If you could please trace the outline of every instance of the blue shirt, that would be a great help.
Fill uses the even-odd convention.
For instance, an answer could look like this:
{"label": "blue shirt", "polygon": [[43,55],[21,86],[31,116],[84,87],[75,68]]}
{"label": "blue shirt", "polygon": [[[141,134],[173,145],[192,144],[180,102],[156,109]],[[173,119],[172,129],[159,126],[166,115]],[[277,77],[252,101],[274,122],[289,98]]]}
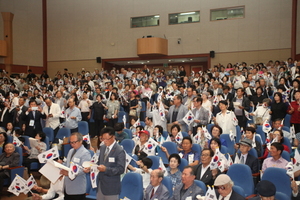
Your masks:
{"label": "blue shirt", "polygon": [[176,173],[172,174],[171,175],[171,171],[170,167],[167,168],[168,176],[170,178],[172,182],[172,186],[173,188],[181,183],[181,176],[182,174],[180,170],[179,169]]}
{"label": "blue shirt", "polygon": [[[184,155],[181,157],[187,160],[189,164],[194,162],[195,161],[200,161],[200,156],[198,152],[194,151],[191,150],[191,151],[187,153],[183,153],[185,152],[183,151],[178,152]],[[188,160],[192,158],[188,155],[194,155],[193,158],[193,160]]]}
{"label": "blue shirt", "polygon": [[[70,129],[74,129],[78,127],[78,122],[82,120],[81,111],[80,112],[79,108],[75,107],[73,109],[69,108],[66,111],[66,116],[65,127]],[[76,117],[76,119],[71,119],[71,117]]]}

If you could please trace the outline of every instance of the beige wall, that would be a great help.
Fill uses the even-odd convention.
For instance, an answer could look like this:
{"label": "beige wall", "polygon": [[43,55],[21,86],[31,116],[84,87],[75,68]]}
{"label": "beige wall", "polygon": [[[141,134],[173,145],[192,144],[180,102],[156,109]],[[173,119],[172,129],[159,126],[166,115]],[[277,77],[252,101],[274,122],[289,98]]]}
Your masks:
{"label": "beige wall", "polygon": [[[43,62],[42,54],[43,56],[42,47],[42,0],[25,0],[27,1],[19,0],[0,0],[0,12],[10,12],[14,14],[13,25],[13,64],[22,65],[42,66],[42,60]],[[0,39],[3,39],[3,20],[1,15],[0,18]]]}
{"label": "beige wall", "polygon": [[279,60],[287,60],[287,59],[290,55],[291,49],[289,48],[287,49],[270,50],[254,51],[233,52],[225,53],[216,53],[215,58],[211,59],[211,66],[215,65],[219,63],[220,63],[226,66],[229,63],[235,64],[236,63],[246,62],[248,65],[253,64],[259,62],[267,63],[270,60],[274,60],[272,61]]}
{"label": "beige wall", "polygon": [[74,73],[80,72],[84,67],[85,71],[88,71],[93,72],[95,68],[101,69],[101,63],[97,63],[95,58],[91,60],[86,60],[68,61],[56,61],[48,62],[48,73],[50,77],[54,77],[58,70],[59,71],[63,72],[65,67],[66,68],[67,68],[69,72],[74,74],[74,77],[76,74]]}
{"label": "beige wall", "polygon": [[[132,57],[136,56],[136,39],[146,35],[153,35],[159,37],[164,37],[164,33],[169,41],[169,55],[208,53],[211,49],[217,53],[226,52],[246,51],[290,48],[291,28],[291,1],[273,0],[253,0],[249,1],[241,0],[215,0],[211,1],[203,0],[176,1],[172,0],[163,0],[141,1],[136,0],[116,1],[94,1],[88,0],[84,1],[76,0],[52,0],[48,2],[48,29],[49,61],[64,60],[89,59],[93,59],[98,56],[106,58]],[[245,19],[217,21],[210,22],[210,9],[235,6],[245,5]],[[175,25],[168,25],[168,13],[185,12],[195,10],[200,10],[200,23]],[[140,28],[130,28],[130,17],[153,15],[160,14],[160,26],[156,27]],[[179,37],[182,41],[180,45],[176,44]],[[113,47],[111,43],[115,44]]]}
{"label": "beige wall", "polygon": [[297,29],[296,42],[297,40],[296,47],[296,54],[300,54],[300,1],[298,0],[297,9]]}
{"label": "beige wall", "polygon": [[[98,64],[94,62],[99,55],[102,59],[113,58],[136,57],[136,40],[145,35],[153,35],[157,37],[162,37],[166,36],[169,41],[169,55],[194,54],[207,53],[213,49],[217,56],[232,52],[245,52],[287,49],[291,48],[291,1],[273,0],[253,0],[249,1],[243,0],[191,0],[187,1],[177,0],[154,0],[150,1],[130,0],[123,1],[91,0],[47,0],[48,22],[48,51],[49,71],[59,69],[62,65],[55,61],[72,61],[77,64],[81,60],[91,60],[90,67]],[[0,11],[7,11],[15,14],[14,23],[14,64],[42,66],[42,0],[0,0]],[[210,9],[229,7],[245,6],[245,19],[216,21],[210,22]],[[173,25],[168,25],[168,13],[193,11],[200,10],[200,23]],[[144,28],[130,28],[130,17],[160,14],[160,26]],[[254,60],[258,62],[268,60],[270,57],[262,57],[263,54],[255,58],[263,60]],[[230,62],[240,61],[240,57],[235,57]],[[0,21],[0,37],[3,31],[1,19]],[[177,44],[177,38],[181,38],[181,44]],[[225,57],[224,62],[229,59]]]}

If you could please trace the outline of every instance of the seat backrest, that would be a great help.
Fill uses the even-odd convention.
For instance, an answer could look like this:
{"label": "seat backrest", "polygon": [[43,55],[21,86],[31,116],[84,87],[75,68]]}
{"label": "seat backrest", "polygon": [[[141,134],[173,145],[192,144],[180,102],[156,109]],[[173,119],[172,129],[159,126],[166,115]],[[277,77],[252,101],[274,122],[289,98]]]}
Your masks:
{"label": "seat backrest", "polygon": [[208,124],[207,123],[206,128],[211,135],[211,132],[212,134],[211,129],[215,124]]}
{"label": "seat backrest", "polygon": [[196,152],[200,155],[201,155],[202,149],[200,145],[198,144],[193,144],[192,146],[192,150]]}
{"label": "seat backrest", "polygon": [[205,183],[199,180],[194,180],[195,184],[199,187],[204,191],[204,195],[205,194],[207,189],[205,184],[203,184]]}
{"label": "seat backrest", "polygon": [[[281,155],[282,157],[283,158],[289,162],[291,161],[291,159],[290,154],[286,151],[284,150]],[[269,152],[268,157],[271,157],[270,153]]]}
{"label": "seat backrest", "polygon": [[168,177],[164,177],[162,181],[162,184],[168,189],[169,193],[169,197],[171,197],[173,193],[173,187],[171,179]]}
{"label": "seat backrest", "polygon": [[239,125],[237,125],[236,128],[236,135],[235,142],[238,143],[240,142],[241,136],[241,129]]}
{"label": "seat backrest", "polygon": [[182,132],[183,137],[188,137],[189,136],[187,132]]}
{"label": "seat backrest", "polygon": [[121,185],[121,190],[119,198],[122,199],[125,197],[129,198],[130,199],[134,199],[141,200],[143,197],[143,184],[142,177],[140,174],[131,172],[126,174],[125,175],[122,180]]}
{"label": "seat backrest", "polygon": [[128,122],[128,118],[125,111],[119,111],[118,114],[118,123],[124,122],[123,121],[123,117],[125,114],[126,120],[126,122]]}
{"label": "seat backrest", "polygon": [[235,185],[234,184],[233,189],[234,191],[244,197],[248,196],[246,195],[243,188],[239,186]]}
{"label": "seat backrest", "polygon": [[157,169],[159,168],[159,165],[160,157],[156,156],[146,156],[151,159],[153,163],[152,164],[151,169],[154,169],[152,170]]}
{"label": "seat backrest", "polygon": [[13,136],[9,135],[7,135],[7,141],[8,143],[12,143],[13,141]]}
{"label": "seat backrest", "polygon": [[44,141],[46,145],[46,150],[49,150],[50,146],[50,142],[48,136],[46,136]]}
{"label": "seat backrest", "polygon": [[236,152],[235,151],[234,147],[235,141],[231,141],[230,136],[229,138],[229,134],[221,134],[220,137],[220,139],[224,139],[225,140],[227,144],[228,152],[231,156],[232,155]]}
{"label": "seat backrest", "polygon": [[[168,150],[169,155],[173,154],[174,153],[178,153],[176,144],[173,142],[165,142],[161,145],[164,147]],[[160,147],[158,150],[158,156],[161,157],[164,164],[169,164],[168,158],[166,156],[165,152],[162,151]]]}
{"label": "seat backrest", "polygon": [[244,189],[244,195],[242,196],[248,196],[252,194],[254,194],[254,184],[252,174],[252,172],[249,166],[248,165],[240,164],[234,164],[230,166],[227,172],[227,174],[231,179],[234,183],[234,185],[240,186],[240,187]]}
{"label": "seat backrest", "polygon": [[188,166],[188,162],[185,158],[181,158],[181,162],[179,166],[178,165],[178,169],[182,172],[185,166]]}
{"label": "seat backrest", "polygon": [[22,148],[20,147],[15,147],[15,152],[19,153],[20,157],[19,163],[18,166],[22,166],[23,161],[23,157]]}
{"label": "seat backrest", "polygon": [[45,127],[44,126],[43,131],[49,139],[50,142],[53,142],[54,140],[54,132],[52,128],[50,127]]}
{"label": "seat backrest", "polygon": [[134,141],[131,139],[124,139],[120,144],[126,152],[127,153],[129,154],[132,153],[133,149],[135,145]]}
{"label": "seat backrest", "polygon": [[31,148],[29,140],[29,136],[22,135],[21,137],[24,138],[24,145],[28,147],[30,150]]}
{"label": "seat backrest", "polygon": [[223,154],[227,154],[228,152],[228,148],[226,146],[222,145],[221,146],[220,152]]}
{"label": "seat backrest", "polygon": [[61,139],[61,140],[65,137],[70,137],[71,133],[70,129],[66,128],[60,128],[56,136],[56,138]]}
{"label": "seat backrest", "polygon": [[276,200],[286,200],[290,199],[289,196],[288,196],[285,194],[281,192],[276,192],[275,197]]}
{"label": "seat backrest", "polygon": [[163,133],[162,134],[165,139],[168,137],[168,132],[167,131],[163,131]]}
{"label": "seat backrest", "polygon": [[267,180],[271,182],[275,185],[276,189],[276,192],[281,192],[289,196],[290,196],[291,192],[291,187],[290,177],[286,174],[286,170],[281,168],[269,167],[264,172],[261,180]]}
{"label": "seat backrest", "polygon": [[290,123],[291,115],[290,114],[286,114],[285,118],[284,119],[284,126],[289,127],[290,127]]}
{"label": "seat backrest", "polygon": [[89,129],[88,122],[84,121],[79,121],[78,124],[78,132],[82,134],[83,135],[87,135],[89,133]]}
{"label": "seat backrest", "polygon": [[262,130],[262,126],[261,125],[257,125],[256,132],[256,133],[260,135],[263,142],[264,145],[266,141],[266,135],[264,131]]}
{"label": "seat backrest", "polygon": [[286,137],[284,137],[284,141],[283,144],[287,146],[289,149],[291,153],[292,151],[291,144],[289,139]]}
{"label": "seat backrest", "polygon": [[137,163],[135,162],[138,160],[138,156],[134,154],[130,154],[132,153],[128,154],[133,158],[129,164],[133,166],[134,167],[138,167]]}
{"label": "seat backrest", "polygon": [[125,129],[122,131],[126,132],[130,140],[131,138],[132,140],[132,130],[130,129]]}

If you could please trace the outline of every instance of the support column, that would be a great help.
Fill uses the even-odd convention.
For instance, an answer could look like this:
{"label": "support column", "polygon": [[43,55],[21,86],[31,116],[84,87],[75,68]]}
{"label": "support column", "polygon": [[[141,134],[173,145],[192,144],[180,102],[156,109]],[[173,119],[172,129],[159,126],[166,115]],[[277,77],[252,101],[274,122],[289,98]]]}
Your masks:
{"label": "support column", "polygon": [[297,31],[297,0],[293,0],[292,5],[292,22],[291,39],[291,56],[293,60],[296,58],[296,47],[297,41],[296,42],[297,37],[296,39]]}
{"label": "support column", "polygon": [[43,67],[46,72],[47,70],[47,0],[43,0],[42,3],[42,17],[43,21],[42,19],[43,25]]}
{"label": "support column", "polygon": [[4,40],[6,41],[7,45],[7,56],[5,57],[4,58],[5,69],[10,75],[11,71],[11,66],[13,63],[13,26],[12,22],[13,20],[14,14],[13,14],[9,12],[1,12],[3,20],[4,32]]}

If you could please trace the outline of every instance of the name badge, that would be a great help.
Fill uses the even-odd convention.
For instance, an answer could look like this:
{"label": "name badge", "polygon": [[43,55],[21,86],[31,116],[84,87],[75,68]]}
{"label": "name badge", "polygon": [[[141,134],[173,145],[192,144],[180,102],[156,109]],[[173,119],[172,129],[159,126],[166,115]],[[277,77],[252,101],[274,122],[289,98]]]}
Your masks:
{"label": "name badge", "polygon": [[185,200],[192,200],[192,197],[190,195],[188,198],[187,196]]}
{"label": "name badge", "polygon": [[189,164],[193,163],[194,161],[194,154],[189,154],[188,157]]}
{"label": "name badge", "polygon": [[34,126],[34,120],[30,120],[29,125],[30,126]]}
{"label": "name badge", "polygon": [[79,163],[80,161],[80,159],[75,157],[73,160],[75,162]]}
{"label": "name badge", "polygon": [[109,157],[109,161],[110,163],[114,163],[115,162],[115,158],[113,157]]}

